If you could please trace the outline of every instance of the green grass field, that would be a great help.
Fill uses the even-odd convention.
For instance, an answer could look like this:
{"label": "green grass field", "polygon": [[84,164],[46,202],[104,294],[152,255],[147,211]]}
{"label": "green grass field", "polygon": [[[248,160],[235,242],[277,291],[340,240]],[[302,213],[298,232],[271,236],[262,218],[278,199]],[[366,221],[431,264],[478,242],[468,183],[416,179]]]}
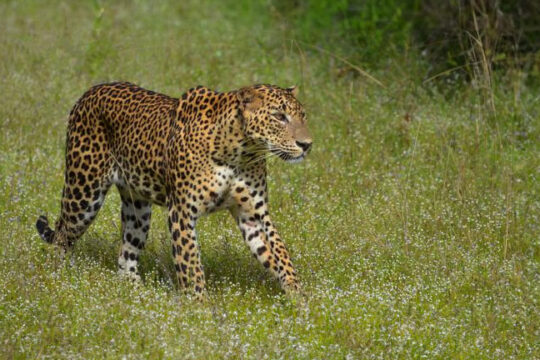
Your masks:
{"label": "green grass field", "polygon": [[[350,70],[338,59],[297,43],[270,6],[245,7],[246,2],[154,1],[87,2],[4,1],[0,3],[0,297],[0,358],[61,358],[312,359],[415,358],[438,359],[540,359],[540,96],[526,85],[526,75],[500,79],[493,89],[496,113],[487,111],[478,92],[469,86],[422,84],[421,67],[414,58],[381,59],[379,70],[370,72],[383,86]],[[141,259],[143,283],[136,286],[116,276],[116,258],[120,243],[120,201],[116,190],[111,191],[96,221],[77,245],[71,260],[64,263],[50,246],[44,244],[33,227],[38,215],[47,214],[52,221],[58,217],[63,178],[66,117],[77,98],[92,84],[114,80],[126,80],[176,97],[198,83],[224,92],[254,83],[299,84],[314,139],[314,149],[306,161],[296,166],[273,160],[269,162],[270,206],[275,221],[290,250],[306,294],[305,300],[290,300],[250,254],[228,213],[219,213],[200,220],[198,228],[210,297],[205,305],[182,296],[176,285],[165,210],[155,206],[148,246]]]}

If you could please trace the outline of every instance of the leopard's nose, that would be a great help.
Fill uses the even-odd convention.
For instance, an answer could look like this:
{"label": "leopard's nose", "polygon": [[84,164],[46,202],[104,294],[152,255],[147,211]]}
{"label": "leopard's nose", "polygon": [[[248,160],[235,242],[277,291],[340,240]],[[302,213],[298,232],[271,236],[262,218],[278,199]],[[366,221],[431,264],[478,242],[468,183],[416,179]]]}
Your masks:
{"label": "leopard's nose", "polygon": [[305,152],[309,151],[312,145],[312,143],[311,141],[307,142],[304,142],[296,141],[296,145],[302,149]]}

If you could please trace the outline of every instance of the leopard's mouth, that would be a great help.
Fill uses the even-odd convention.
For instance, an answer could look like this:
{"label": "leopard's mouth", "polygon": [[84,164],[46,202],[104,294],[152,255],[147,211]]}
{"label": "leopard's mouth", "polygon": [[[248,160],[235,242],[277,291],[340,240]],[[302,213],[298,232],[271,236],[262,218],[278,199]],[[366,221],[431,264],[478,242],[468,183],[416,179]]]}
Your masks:
{"label": "leopard's mouth", "polygon": [[298,163],[302,161],[303,161],[307,154],[306,152],[305,152],[298,156],[294,156],[289,154],[283,154],[279,155],[280,158],[285,161],[289,163]]}
{"label": "leopard's mouth", "polygon": [[270,150],[272,153],[276,155],[283,160],[289,163],[298,163],[302,161],[306,156],[308,152],[309,151],[305,151],[298,155],[293,154],[280,149],[275,149],[275,148]]}

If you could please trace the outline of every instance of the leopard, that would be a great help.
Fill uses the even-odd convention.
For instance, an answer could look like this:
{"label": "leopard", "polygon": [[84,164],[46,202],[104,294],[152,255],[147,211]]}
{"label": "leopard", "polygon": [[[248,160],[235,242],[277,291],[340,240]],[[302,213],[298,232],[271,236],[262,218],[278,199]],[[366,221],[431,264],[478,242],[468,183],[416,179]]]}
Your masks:
{"label": "leopard", "polygon": [[64,255],[69,253],[96,217],[111,186],[115,184],[121,199],[121,230],[122,242],[118,258],[118,273],[140,282],[139,257],[147,242],[153,205],[166,208],[177,286],[199,299],[207,299],[206,282],[196,230],[197,221],[203,216],[219,210],[228,210],[233,217],[250,252],[277,281],[287,295],[301,292],[300,283],[288,249],[278,232],[269,212],[267,166],[270,156],[292,163],[301,162],[313,147],[304,107],[298,99],[298,88],[258,84],[226,92],[218,92],[204,86],[193,87],[179,97],[173,97],[149,90],[128,82],[112,82],[93,86],[80,97],[69,113],[66,138],[64,183],[60,205],[60,214],[52,230],[46,215],[39,216],[36,223],[37,232],[45,242],[54,245]]}

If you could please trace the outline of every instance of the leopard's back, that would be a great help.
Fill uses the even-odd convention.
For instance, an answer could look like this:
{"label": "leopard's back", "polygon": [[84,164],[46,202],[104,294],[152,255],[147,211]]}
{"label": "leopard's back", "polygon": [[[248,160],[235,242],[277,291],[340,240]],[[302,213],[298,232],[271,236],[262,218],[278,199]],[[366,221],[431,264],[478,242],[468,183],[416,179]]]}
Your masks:
{"label": "leopard's back", "polygon": [[[111,181],[127,191],[131,191],[132,196],[146,198],[162,205],[165,201],[164,178],[164,163],[165,149],[171,123],[178,105],[178,99],[139,87],[130,83],[116,82],[97,85],[88,90],[79,100],[71,112],[68,127],[67,156],[74,152],[87,150],[93,152],[92,156],[107,158],[112,162],[111,171]],[[94,146],[90,149],[83,149],[85,142],[91,142]]]}

